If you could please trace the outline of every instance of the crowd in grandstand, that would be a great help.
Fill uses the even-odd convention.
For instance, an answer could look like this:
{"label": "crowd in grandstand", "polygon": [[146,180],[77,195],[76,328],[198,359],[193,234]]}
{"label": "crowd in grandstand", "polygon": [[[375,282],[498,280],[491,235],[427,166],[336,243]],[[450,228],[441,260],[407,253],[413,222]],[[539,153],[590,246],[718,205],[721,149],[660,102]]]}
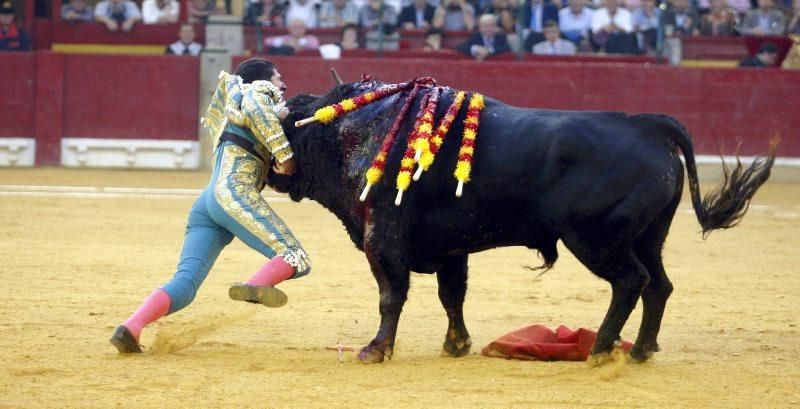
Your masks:
{"label": "crowd in grandstand", "polygon": [[[335,44],[344,50],[363,48],[391,50],[399,48],[403,34],[409,30],[426,33],[424,50],[436,52],[461,52],[479,60],[495,55],[520,50],[535,54],[568,55],[584,52],[651,54],[656,53],[658,36],[778,36],[800,33],[800,0],[243,0],[243,24],[284,30],[285,34],[265,37],[262,44],[266,53],[287,55],[320,48],[320,41],[306,30],[319,28],[341,30],[341,40]],[[137,24],[177,23],[181,15],[181,3],[185,4],[186,23],[204,23],[208,16],[230,12],[231,0],[221,4],[214,0],[143,0],[140,4],[132,0],[64,0],[60,13],[62,20],[72,23],[96,21],[111,31],[129,32]],[[0,49],[30,49],[30,41],[20,27],[15,26],[11,0],[4,0],[0,21]],[[200,47],[194,40],[194,29],[188,24],[181,27],[178,41],[167,47],[167,53],[197,55]],[[443,47],[448,34],[457,33],[467,40],[450,51]]]}
{"label": "crowd in grandstand", "polygon": [[[523,47],[524,51],[539,54],[573,54],[579,52],[603,51],[611,53],[654,53],[659,29],[667,36],[778,36],[800,32],[800,0],[672,0],[325,0],[317,4],[314,0],[247,0],[244,23],[276,27],[296,26],[288,31],[299,32],[315,28],[358,27],[367,43],[359,46],[369,48],[369,42],[375,31],[383,31],[384,49],[392,49],[404,30],[427,30],[433,38],[445,36],[450,32],[473,31],[472,36],[457,49],[478,59]],[[286,52],[273,45],[281,38],[266,38],[265,45],[276,53]]]}

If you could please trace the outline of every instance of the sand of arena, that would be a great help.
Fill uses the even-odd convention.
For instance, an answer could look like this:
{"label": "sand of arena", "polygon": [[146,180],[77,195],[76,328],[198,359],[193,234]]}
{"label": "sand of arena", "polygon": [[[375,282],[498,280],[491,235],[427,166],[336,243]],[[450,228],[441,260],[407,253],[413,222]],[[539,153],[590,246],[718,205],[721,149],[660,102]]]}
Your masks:
{"label": "sand of arena", "polygon": [[[41,169],[0,171],[0,407],[544,407],[548,408],[599,407],[800,407],[800,260],[800,185],[774,182],[762,187],[744,221],[734,229],[715,232],[702,241],[696,219],[685,199],[675,219],[665,250],[665,265],[676,290],[668,303],[660,338],[662,351],[646,364],[616,362],[591,370],[583,362],[528,362],[482,357],[480,348],[506,332],[535,323],[597,329],[611,297],[608,284],[592,275],[560,245],[561,258],[554,269],[539,277],[522,267],[540,262],[532,251],[520,248],[500,249],[472,255],[465,315],[474,344],[471,356],[457,359],[439,357],[447,320],[437,297],[435,276],[415,274],[401,321],[393,360],[377,365],[362,365],[348,352],[343,363],[323,347],[339,343],[359,347],[370,341],[378,328],[378,291],[363,254],[352,245],[339,221],[315,202],[272,201],[272,205],[294,231],[315,260],[312,275],[281,285],[291,298],[285,308],[274,309],[228,300],[227,286],[246,277],[263,262],[261,256],[236,240],[223,253],[191,306],[144,331],[142,355],[120,356],[107,341],[114,328],[136,308],[144,296],[171,277],[181,245],[186,216],[193,199],[185,195],[163,197],[68,194],[63,188],[29,188],[27,193],[7,185],[178,188],[202,189],[208,177],[207,171],[184,172]],[[637,308],[622,333],[630,341],[638,330],[641,309]]]}

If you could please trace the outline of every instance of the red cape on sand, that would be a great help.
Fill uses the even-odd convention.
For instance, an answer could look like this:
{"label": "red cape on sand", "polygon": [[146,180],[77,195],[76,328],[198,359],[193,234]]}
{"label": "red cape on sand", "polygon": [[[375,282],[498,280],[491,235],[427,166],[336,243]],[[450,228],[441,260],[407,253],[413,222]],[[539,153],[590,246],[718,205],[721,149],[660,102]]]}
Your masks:
{"label": "red cape on sand", "polygon": [[[560,360],[577,361],[583,361],[587,359],[596,337],[596,332],[583,328],[574,331],[565,326],[561,325],[554,331],[542,325],[537,324],[518,329],[499,338],[482,349],[482,354],[491,357],[498,357],[510,359],[556,361]],[[622,347],[626,353],[632,348],[633,344],[628,341],[623,341]]]}

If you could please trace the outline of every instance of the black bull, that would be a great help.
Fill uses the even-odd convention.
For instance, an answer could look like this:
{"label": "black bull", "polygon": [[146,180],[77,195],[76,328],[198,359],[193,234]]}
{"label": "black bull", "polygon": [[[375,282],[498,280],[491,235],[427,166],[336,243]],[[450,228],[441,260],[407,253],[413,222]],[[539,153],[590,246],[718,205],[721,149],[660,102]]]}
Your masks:
{"label": "black bull", "polygon": [[[288,192],[293,201],[310,197],[334,213],[343,223],[354,244],[365,253],[379,287],[381,323],[377,335],[358,355],[364,362],[379,362],[392,355],[399,317],[409,289],[410,272],[437,273],[439,296],[450,320],[443,347],[445,356],[463,356],[470,351],[471,341],[464,323],[462,308],[466,291],[468,254],[503,246],[523,246],[537,250],[548,268],[557,260],[556,242],[560,240],[590,271],[611,283],[611,303],[591,352],[598,363],[609,353],[640,296],[644,307],[639,333],[630,355],[641,362],[659,350],[657,336],[667,300],[673,289],[662,264],[662,248],[682,194],[684,175],[678,149],[685,158],[692,203],[704,233],[733,226],[740,220],[756,190],[768,178],[774,159],[774,143],[769,157],[726,173],[726,183],[700,200],[693,148],[687,131],[673,118],[660,115],[628,115],[616,112],[571,112],[516,108],[487,97],[476,142],[471,183],[466,183],[462,198],[454,195],[457,182],[453,175],[461,139],[465,108],[459,114],[429,171],[411,185],[400,206],[395,206],[395,179],[419,102],[414,104],[389,155],[383,180],[373,187],[365,203],[358,200],[369,167],[406,94],[395,95],[351,113],[327,125],[318,123],[297,129],[294,121],[311,116],[315,110],[382,85],[373,81],[339,85],[320,98],[300,94],[287,102],[292,113],[282,122],[299,164],[296,173],[290,177],[269,173],[267,183],[278,191]],[[445,89],[435,116],[440,119],[453,99],[453,90]]]}

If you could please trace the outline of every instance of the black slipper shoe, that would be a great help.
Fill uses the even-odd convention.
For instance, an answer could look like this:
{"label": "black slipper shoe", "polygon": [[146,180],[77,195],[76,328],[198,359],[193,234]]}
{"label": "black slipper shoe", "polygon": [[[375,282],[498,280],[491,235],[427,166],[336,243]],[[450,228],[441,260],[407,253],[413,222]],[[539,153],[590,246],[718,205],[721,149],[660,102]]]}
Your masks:
{"label": "black slipper shoe", "polygon": [[261,304],[270,307],[280,307],[286,304],[288,298],[286,294],[280,290],[272,286],[257,286],[241,283],[237,283],[229,288],[229,297],[234,300]]}
{"label": "black slipper shoe", "polygon": [[119,325],[110,339],[111,343],[118,349],[119,353],[125,354],[134,353],[141,353],[143,352],[140,346],[125,325]]}

